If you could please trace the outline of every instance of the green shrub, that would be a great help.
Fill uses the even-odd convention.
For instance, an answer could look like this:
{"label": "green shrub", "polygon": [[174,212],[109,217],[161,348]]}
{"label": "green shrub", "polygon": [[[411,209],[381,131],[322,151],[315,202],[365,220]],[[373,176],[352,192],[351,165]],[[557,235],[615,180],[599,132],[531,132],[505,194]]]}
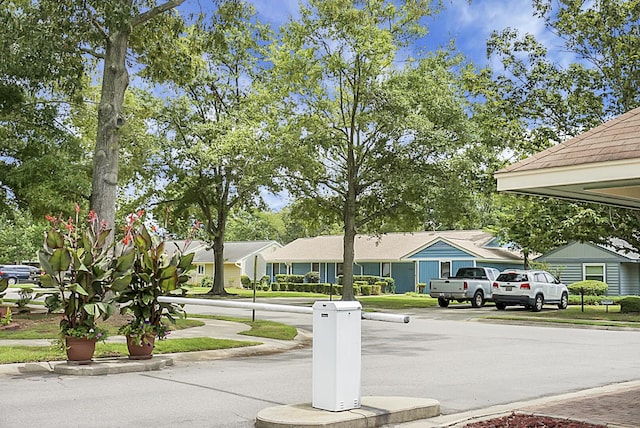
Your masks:
{"label": "green shrub", "polygon": [[241,275],[240,280],[243,288],[248,289],[252,289],[252,282],[248,275]]}
{"label": "green shrub", "polygon": [[274,283],[271,283],[271,290],[274,291],[280,291],[280,284],[276,282],[272,282]]}
{"label": "green shrub", "polygon": [[320,282],[320,272],[311,271],[307,272],[304,276],[304,282],[308,283],[312,283],[316,284]]}
{"label": "green shrub", "polygon": [[387,292],[391,294],[395,294],[395,281],[393,278],[389,277],[385,277],[384,280],[387,284]]}
{"label": "green shrub", "polygon": [[372,285],[376,283],[376,282],[380,280],[380,276],[362,275],[354,275],[354,281],[363,281],[367,283],[368,285]]}
{"label": "green shrub", "polygon": [[304,283],[305,276],[303,275],[288,275],[288,282],[297,283]]}
{"label": "green shrub", "polygon": [[424,293],[426,288],[426,283],[418,283],[417,286],[418,293]]}
{"label": "green shrub", "polygon": [[200,287],[207,288],[211,288],[213,285],[213,278],[208,276],[206,276],[201,279]]}
{"label": "green shrub", "polygon": [[[584,295],[584,304],[589,305],[598,306],[602,300],[613,300],[615,304],[619,304],[621,297],[615,296],[602,296]],[[582,301],[582,297],[579,295],[573,295],[573,294],[569,296],[569,305],[581,305]]]}
{"label": "green shrub", "polygon": [[367,284],[363,285],[361,285],[361,289],[362,295],[367,296],[371,295],[372,293],[372,287],[374,286]]}
{"label": "green shrub", "polygon": [[287,281],[288,275],[284,274],[276,274],[276,282],[281,283],[286,283]]}
{"label": "green shrub", "polygon": [[270,279],[271,279],[269,275],[265,275],[261,277],[260,282],[261,285],[270,285]]}
{"label": "green shrub", "polygon": [[371,286],[371,295],[380,295],[381,293],[381,288],[380,283],[377,283]]}
{"label": "green shrub", "polygon": [[387,291],[387,284],[389,284],[385,281],[377,281],[374,285],[378,287],[380,293],[386,293]]}
{"label": "green shrub", "polygon": [[628,296],[620,299],[620,313],[636,313],[640,312],[640,296]]}
{"label": "green shrub", "polygon": [[580,295],[584,293],[585,296],[589,295],[594,296],[599,296],[606,295],[608,289],[608,285],[604,282],[595,280],[586,280],[573,283],[567,286],[570,293]]}

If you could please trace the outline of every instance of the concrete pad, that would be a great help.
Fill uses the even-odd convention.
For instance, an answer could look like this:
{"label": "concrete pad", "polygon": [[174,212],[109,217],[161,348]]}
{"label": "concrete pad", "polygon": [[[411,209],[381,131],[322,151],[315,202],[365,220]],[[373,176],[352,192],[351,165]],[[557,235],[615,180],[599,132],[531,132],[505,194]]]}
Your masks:
{"label": "concrete pad", "polygon": [[167,366],[173,365],[173,358],[164,356],[156,356],[147,360],[131,360],[127,358],[104,358],[95,360],[88,364],[57,363],[52,369],[56,374],[68,375],[89,376],[148,371],[159,370]]}
{"label": "concrete pad", "polygon": [[372,396],[361,398],[361,408],[338,412],[327,411],[313,408],[310,403],[280,406],[263,409],[257,415],[255,427],[260,428],[327,427],[334,428],[368,428],[413,421],[438,416],[440,412],[440,405],[437,400],[420,398],[404,397],[389,397]]}

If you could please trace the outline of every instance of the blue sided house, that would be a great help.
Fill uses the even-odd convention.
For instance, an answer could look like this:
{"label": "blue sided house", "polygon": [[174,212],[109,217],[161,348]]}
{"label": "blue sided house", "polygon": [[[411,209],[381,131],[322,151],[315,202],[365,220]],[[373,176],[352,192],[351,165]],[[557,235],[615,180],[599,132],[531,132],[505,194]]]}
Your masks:
{"label": "blue sided house", "polygon": [[567,284],[584,280],[598,280],[608,283],[608,295],[612,296],[621,295],[640,295],[640,254],[627,243],[619,239],[610,239],[611,245],[603,245],[584,242],[571,242],[536,258],[535,261],[545,263],[549,270],[559,275],[561,281]]}
{"label": "blue sided house", "polygon": [[[521,268],[523,261],[520,255],[498,244],[496,239],[490,233],[479,230],[457,230],[455,231],[443,231],[383,234],[379,236],[357,235],[355,243],[354,275],[369,275],[394,278],[396,285],[396,293],[415,292],[418,282],[427,284],[425,293],[429,292],[428,285],[431,279],[445,277],[454,274],[459,267],[491,267],[501,270],[512,268]],[[343,235],[331,235],[298,239],[274,251],[265,257],[267,273],[274,282],[276,274],[296,274],[303,275],[311,271],[320,272],[320,282],[335,283],[343,268]]]}

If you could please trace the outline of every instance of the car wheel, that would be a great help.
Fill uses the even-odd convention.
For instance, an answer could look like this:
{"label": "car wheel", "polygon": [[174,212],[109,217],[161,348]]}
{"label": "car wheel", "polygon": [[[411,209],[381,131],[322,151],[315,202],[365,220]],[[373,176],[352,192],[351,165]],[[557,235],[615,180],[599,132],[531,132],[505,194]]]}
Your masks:
{"label": "car wheel", "polygon": [[449,306],[449,300],[448,300],[444,298],[438,298],[438,305],[441,307],[445,308]]}
{"label": "car wheel", "polygon": [[484,297],[482,291],[478,290],[474,295],[472,301],[471,300],[472,306],[472,307],[477,308],[481,308],[484,304]]}
{"label": "car wheel", "polygon": [[9,286],[15,285],[17,281],[16,278],[8,278],[8,282],[7,280]]}
{"label": "car wheel", "polygon": [[539,295],[536,295],[534,304],[532,308],[533,313],[534,312],[538,312],[542,310],[544,302],[543,295],[541,294],[537,294]]}
{"label": "car wheel", "polygon": [[497,302],[496,301],[495,305],[498,310],[504,310],[506,309],[506,305],[505,303]]}
{"label": "car wheel", "polygon": [[566,309],[568,306],[568,297],[567,293],[563,293],[559,304],[558,303],[558,308],[561,309]]}

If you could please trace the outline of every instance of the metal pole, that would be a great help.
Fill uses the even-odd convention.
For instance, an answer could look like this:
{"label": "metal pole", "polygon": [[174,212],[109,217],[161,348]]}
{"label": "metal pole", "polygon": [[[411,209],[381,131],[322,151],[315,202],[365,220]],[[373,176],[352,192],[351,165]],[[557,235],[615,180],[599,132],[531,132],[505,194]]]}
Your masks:
{"label": "metal pole", "polygon": [[[257,264],[258,257],[259,256],[255,255],[254,259],[254,263],[253,288],[253,301],[255,304],[256,300],[256,284]],[[252,310],[252,322],[255,322],[255,310],[256,309]]]}
{"label": "metal pole", "polygon": [[[264,303],[218,300],[180,297],[160,296],[157,300],[162,303],[190,304],[194,305],[213,306],[232,308],[260,310],[276,312],[285,312],[307,314],[313,314],[313,310],[311,307]],[[402,323],[409,323],[410,319],[410,315],[384,313],[378,312],[361,312],[361,318],[367,320]]]}

